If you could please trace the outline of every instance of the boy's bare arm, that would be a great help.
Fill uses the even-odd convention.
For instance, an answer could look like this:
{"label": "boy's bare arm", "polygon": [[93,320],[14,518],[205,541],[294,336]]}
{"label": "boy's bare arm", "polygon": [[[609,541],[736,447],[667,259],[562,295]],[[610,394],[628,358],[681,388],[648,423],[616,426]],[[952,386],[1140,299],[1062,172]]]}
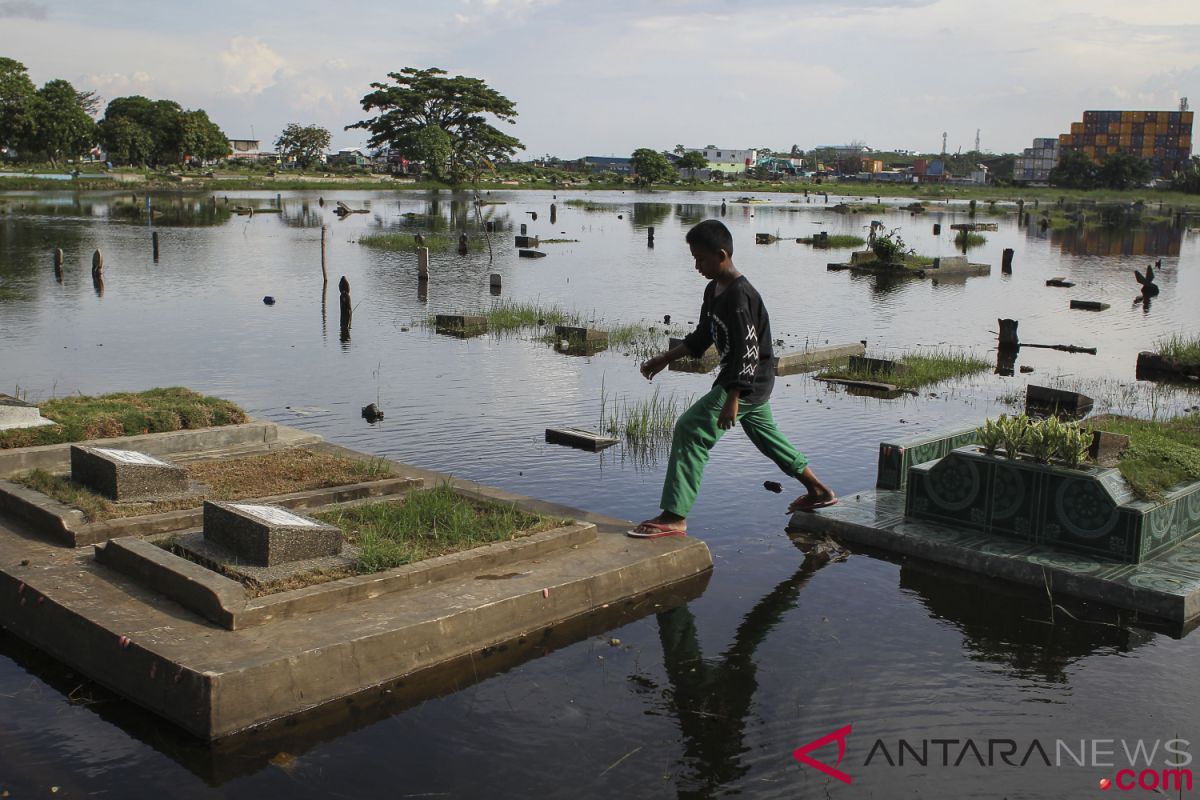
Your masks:
{"label": "boy's bare arm", "polygon": [[665,368],[676,359],[689,355],[687,345],[681,343],[667,351],[658,354],[643,362],[640,367],[641,374],[648,380],[652,380],[654,376]]}
{"label": "boy's bare arm", "polygon": [[740,389],[735,388],[727,391],[727,398],[718,419],[718,426],[723,430],[728,430],[732,428],[736,422],[738,416]]}

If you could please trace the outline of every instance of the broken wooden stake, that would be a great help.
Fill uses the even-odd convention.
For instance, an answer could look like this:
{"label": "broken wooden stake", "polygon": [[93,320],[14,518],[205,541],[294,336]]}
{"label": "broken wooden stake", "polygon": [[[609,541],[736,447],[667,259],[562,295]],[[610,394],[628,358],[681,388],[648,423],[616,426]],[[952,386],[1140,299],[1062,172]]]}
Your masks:
{"label": "broken wooden stake", "polygon": [[618,443],[618,438],[599,433],[575,428],[546,428],[545,433],[545,440],[550,443],[561,444],[591,451],[598,451]]}

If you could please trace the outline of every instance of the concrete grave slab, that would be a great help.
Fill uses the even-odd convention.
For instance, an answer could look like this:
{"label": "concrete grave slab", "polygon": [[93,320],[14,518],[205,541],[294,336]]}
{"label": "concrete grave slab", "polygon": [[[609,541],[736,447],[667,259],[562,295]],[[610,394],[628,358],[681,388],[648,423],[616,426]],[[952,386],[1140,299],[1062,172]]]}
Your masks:
{"label": "concrete grave slab", "polygon": [[228,550],[234,558],[257,566],[270,567],[290,562],[338,555],[342,550],[344,536],[339,528],[276,506],[261,504],[205,501],[203,509],[203,531],[205,539]]}
{"label": "concrete grave slab", "polygon": [[39,407],[6,394],[0,393],[0,430],[34,427],[57,424],[52,420],[41,418]]}
{"label": "concrete grave slab", "polygon": [[138,451],[112,448],[70,445],[71,479],[111,499],[120,502],[136,502],[176,497],[187,494],[190,490],[188,475],[184,468]]}

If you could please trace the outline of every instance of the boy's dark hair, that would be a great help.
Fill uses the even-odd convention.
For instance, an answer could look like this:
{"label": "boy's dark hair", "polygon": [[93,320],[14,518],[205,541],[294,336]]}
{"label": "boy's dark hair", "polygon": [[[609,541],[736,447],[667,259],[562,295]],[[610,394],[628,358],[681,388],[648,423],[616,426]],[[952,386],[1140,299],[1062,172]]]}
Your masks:
{"label": "boy's dark hair", "polygon": [[710,219],[701,222],[691,228],[686,235],[685,239],[687,243],[712,252],[723,250],[731,257],[733,253],[733,239],[729,230],[720,220]]}

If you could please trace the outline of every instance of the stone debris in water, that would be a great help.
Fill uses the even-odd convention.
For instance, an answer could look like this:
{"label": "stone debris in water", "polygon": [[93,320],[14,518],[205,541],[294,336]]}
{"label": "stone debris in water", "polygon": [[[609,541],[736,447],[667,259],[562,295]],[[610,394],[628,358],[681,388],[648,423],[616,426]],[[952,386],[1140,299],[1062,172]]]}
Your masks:
{"label": "stone debris in water", "polygon": [[776,493],[782,493],[783,489],[782,484],[775,481],[764,481],[763,485],[766,490]]}

